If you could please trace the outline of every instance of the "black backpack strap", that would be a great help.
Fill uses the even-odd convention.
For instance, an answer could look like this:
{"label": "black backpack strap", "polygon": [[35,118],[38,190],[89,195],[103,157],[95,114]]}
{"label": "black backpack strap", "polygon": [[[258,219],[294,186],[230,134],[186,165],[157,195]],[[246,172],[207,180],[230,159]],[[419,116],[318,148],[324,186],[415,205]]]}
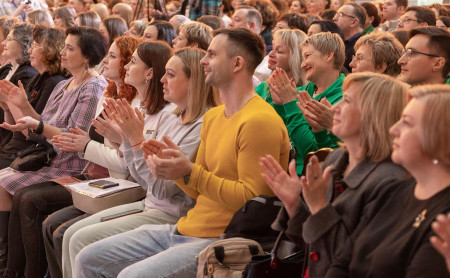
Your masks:
{"label": "black backpack strap", "polygon": [[214,248],[215,256],[220,263],[223,263],[225,255],[224,248],[223,246],[215,246]]}
{"label": "black backpack strap", "polygon": [[254,245],[248,245],[249,250],[252,256],[257,255],[259,253],[259,249],[258,246]]}

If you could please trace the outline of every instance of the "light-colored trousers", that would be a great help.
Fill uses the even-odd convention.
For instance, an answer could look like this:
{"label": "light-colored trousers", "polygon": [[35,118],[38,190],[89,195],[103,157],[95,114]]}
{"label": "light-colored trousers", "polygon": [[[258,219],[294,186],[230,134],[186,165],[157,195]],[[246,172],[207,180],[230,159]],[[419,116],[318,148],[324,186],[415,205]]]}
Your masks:
{"label": "light-colored trousers", "polygon": [[105,222],[101,222],[101,218],[123,212],[130,211],[134,209],[145,209],[144,202],[141,201],[133,203],[119,206],[102,211],[75,223],[66,230],[63,237],[62,260],[63,278],[77,277],[74,270],[75,260],[76,256],[82,249],[88,245],[105,238],[132,230],[146,224],[174,224],[178,221],[177,217],[168,214],[156,209],[148,209],[143,212],[126,216]]}
{"label": "light-colored trousers", "polygon": [[207,246],[219,238],[199,238],[180,235],[177,231],[176,225],[170,225],[144,225],[134,230],[107,238],[94,243],[84,248],[78,255],[75,262],[75,274],[77,278],[109,277],[129,278],[174,277],[181,278],[195,278],[197,270],[197,261],[196,256]]}

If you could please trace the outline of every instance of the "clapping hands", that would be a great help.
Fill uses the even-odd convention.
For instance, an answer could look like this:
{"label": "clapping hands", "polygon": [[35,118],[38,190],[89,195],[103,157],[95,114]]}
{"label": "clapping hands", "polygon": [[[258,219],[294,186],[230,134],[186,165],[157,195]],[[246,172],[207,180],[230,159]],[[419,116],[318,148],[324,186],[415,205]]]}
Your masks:
{"label": "clapping hands", "polygon": [[163,136],[163,142],[151,139],[142,144],[142,148],[145,153],[147,159],[146,161],[153,175],[160,179],[173,180],[178,179],[190,174],[194,164],[183,154],[178,146],[170,140],[168,136]]}

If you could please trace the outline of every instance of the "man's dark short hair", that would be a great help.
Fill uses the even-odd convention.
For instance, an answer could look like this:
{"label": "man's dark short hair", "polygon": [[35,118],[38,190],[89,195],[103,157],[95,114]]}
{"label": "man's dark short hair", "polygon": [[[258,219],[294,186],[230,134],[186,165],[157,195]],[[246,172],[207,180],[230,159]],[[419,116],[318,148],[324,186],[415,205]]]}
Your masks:
{"label": "man's dark short hair", "polygon": [[419,23],[424,22],[428,24],[428,26],[436,26],[436,18],[434,13],[430,8],[423,6],[412,6],[407,8],[405,12],[411,11],[415,12],[415,15]]}
{"label": "man's dark short hair", "polygon": [[243,56],[246,63],[248,72],[253,74],[256,68],[262,61],[265,55],[265,45],[263,39],[258,35],[245,28],[220,28],[222,29],[215,30],[212,35],[216,36],[222,34],[227,35],[227,40],[228,44],[226,48],[227,48],[228,57]]}
{"label": "man's dark short hair", "polygon": [[395,0],[397,7],[401,7],[401,6],[405,7],[405,10],[408,6],[408,0]]}
{"label": "man's dark short hair", "polygon": [[450,32],[446,30],[436,27],[432,26],[430,27],[421,27],[410,30],[409,35],[410,39],[415,36],[420,34],[425,35],[429,38],[427,45],[431,52],[430,54],[437,55],[445,59],[445,64],[442,71],[442,75],[445,80],[450,72]]}

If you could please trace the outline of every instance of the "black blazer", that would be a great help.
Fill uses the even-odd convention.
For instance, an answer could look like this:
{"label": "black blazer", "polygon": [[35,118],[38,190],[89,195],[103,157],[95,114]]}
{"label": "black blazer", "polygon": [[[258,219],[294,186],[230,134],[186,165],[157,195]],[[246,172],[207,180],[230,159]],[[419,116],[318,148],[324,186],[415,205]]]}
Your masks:
{"label": "black blazer", "polygon": [[[18,86],[18,82],[20,79],[25,89],[31,78],[37,74],[39,74],[37,70],[31,66],[29,62],[28,62],[19,66],[16,71],[11,77],[10,80],[14,85]],[[0,129],[0,151],[2,151],[4,146],[9,143],[13,135],[11,131],[1,128]],[[10,63],[0,68],[0,80],[5,79],[12,67]],[[0,109],[0,122],[4,123],[4,113],[3,109]]]}
{"label": "black blazer", "polygon": [[328,205],[315,214],[311,216],[306,204],[302,203],[293,218],[289,219],[284,209],[280,213],[272,227],[280,230],[285,229],[288,237],[302,248],[305,243],[309,245],[310,256],[309,265],[309,278],[324,277],[331,264],[334,251],[339,249],[349,241],[363,214],[381,194],[387,192],[391,185],[409,178],[409,174],[400,166],[388,160],[376,163],[364,158],[342,181],[341,177],[348,165],[348,153],[345,149],[341,148],[334,151],[328,156],[323,165],[323,170],[330,165],[334,165],[328,187],[327,197]]}

